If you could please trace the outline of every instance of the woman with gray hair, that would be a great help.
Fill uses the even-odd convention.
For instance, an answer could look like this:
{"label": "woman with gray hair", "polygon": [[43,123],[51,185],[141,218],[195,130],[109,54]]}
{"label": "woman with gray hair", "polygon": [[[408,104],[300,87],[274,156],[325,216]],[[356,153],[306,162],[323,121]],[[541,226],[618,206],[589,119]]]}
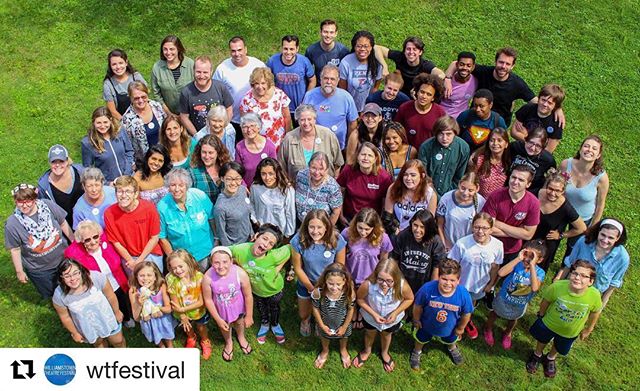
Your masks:
{"label": "woman with gray hair", "polygon": [[249,81],[251,88],[242,99],[239,106],[239,110],[241,115],[252,112],[257,114],[263,119],[264,123],[260,133],[273,142],[275,146],[279,146],[286,133],[291,130],[291,118],[289,108],[290,100],[286,93],[279,88],[275,87],[274,76],[270,69],[266,67],[258,67],[253,70],[250,76]]}
{"label": "woman with gray hair", "polygon": [[104,212],[110,206],[116,203],[115,191],[113,187],[104,185],[105,178],[100,168],[90,167],[84,170],[80,177],[81,183],[84,190],[84,195],[78,200],[73,208],[73,221],[72,228],[76,230],[80,222],[86,220],[90,220],[95,222],[104,228]]}
{"label": "woman with gray hair", "polygon": [[335,225],[342,211],[343,198],[340,186],[334,178],[329,175],[328,168],[330,164],[328,156],[323,152],[318,151],[311,156],[309,163],[309,167],[303,169],[297,173],[295,184],[295,201],[298,220],[302,222],[308,212],[314,209],[320,209],[326,211],[329,215],[332,222]]}
{"label": "woman with gray hair", "polygon": [[[236,135],[236,129],[230,124],[230,120],[228,116],[227,109],[222,105],[215,105],[209,111],[207,117],[207,125],[199,130],[193,137],[196,142],[203,138],[205,136],[211,134],[217,136],[225,147],[226,147],[232,159],[235,159]],[[195,143],[191,145],[193,147]]]}
{"label": "woman with gray hair", "polygon": [[213,205],[207,195],[199,189],[191,188],[192,182],[189,172],[181,168],[174,168],[166,175],[165,180],[170,192],[156,205],[160,216],[160,229],[159,238],[160,244],[165,254],[171,254],[174,249],[182,248],[188,251],[199,263],[201,271],[205,271],[208,265],[207,258],[213,246],[214,238],[211,222],[213,215]]}
{"label": "woman with gray hair", "polygon": [[276,147],[271,140],[261,135],[263,123],[259,114],[250,112],[241,116],[240,125],[243,136],[243,140],[237,143],[235,161],[239,163],[244,167],[245,171],[243,178],[245,184],[248,188],[253,182],[257,167],[261,160],[268,157],[276,159]]}
{"label": "woman with gray hair", "polygon": [[312,155],[316,152],[322,152],[326,154],[329,160],[328,171],[330,176],[337,177],[340,168],[344,163],[343,157],[337,137],[330,129],[316,124],[317,113],[314,107],[308,104],[302,104],[295,110],[295,119],[299,122],[299,127],[288,133],[283,140],[278,150],[278,159],[292,181],[295,181],[299,171],[308,166]]}
{"label": "woman with gray hair", "polygon": [[69,247],[65,249],[64,256],[76,261],[91,271],[95,271],[103,273],[107,278],[118,300],[119,309],[123,314],[123,321],[125,326],[131,328],[136,326],[131,316],[131,309],[128,294],[129,287],[126,274],[122,266],[122,259],[111,243],[107,241],[106,235],[103,231],[103,227],[95,221],[89,220],[83,220],[78,223],[76,231],[74,233],[74,240]]}

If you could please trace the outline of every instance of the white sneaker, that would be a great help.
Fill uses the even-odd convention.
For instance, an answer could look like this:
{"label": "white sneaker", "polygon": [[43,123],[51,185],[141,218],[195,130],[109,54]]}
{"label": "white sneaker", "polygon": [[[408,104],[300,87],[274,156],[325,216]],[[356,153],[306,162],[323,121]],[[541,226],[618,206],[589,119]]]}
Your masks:
{"label": "white sneaker", "polygon": [[127,328],[135,328],[136,324],[134,320],[132,319],[130,319],[124,322],[124,326]]}

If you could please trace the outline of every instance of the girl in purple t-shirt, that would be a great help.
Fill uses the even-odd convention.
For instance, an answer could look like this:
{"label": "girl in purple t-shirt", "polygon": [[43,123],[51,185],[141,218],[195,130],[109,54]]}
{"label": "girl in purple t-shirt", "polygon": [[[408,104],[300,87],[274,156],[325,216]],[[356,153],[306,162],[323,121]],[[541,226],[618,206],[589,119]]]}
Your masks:
{"label": "girl in purple t-shirt", "polygon": [[[389,254],[393,248],[390,240],[383,227],[382,222],[377,212],[371,208],[364,208],[357,214],[351,222],[349,227],[345,228],[341,233],[347,242],[347,246],[346,265],[353,278],[357,289],[364,280],[369,277],[375,268],[379,261],[387,259]],[[362,317],[357,310],[354,320],[354,327],[358,329],[362,328]]]}
{"label": "girl in purple t-shirt", "polygon": [[244,354],[250,354],[252,349],[245,336],[245,328],[251,327],[253,323],[253,300],[250,282],[247,274],[242,268],[232,263],[232,252],[228,247],[218,246],[211,251],[211,267],[203,277],[202,290],[205,305],[211,316],[216,322],[223,336],[225,343],[222,354],[223,360],[227,362],[233,360],[233,344],[231,328],[235,329],[240,347]]}

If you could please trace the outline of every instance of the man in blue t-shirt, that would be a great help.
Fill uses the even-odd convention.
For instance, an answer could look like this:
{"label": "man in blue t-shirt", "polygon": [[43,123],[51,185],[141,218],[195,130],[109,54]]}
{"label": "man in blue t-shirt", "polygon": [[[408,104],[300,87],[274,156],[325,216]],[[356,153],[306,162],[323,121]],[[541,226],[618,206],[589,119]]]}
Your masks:
{"label": "man in blue t-shirt", "polygon": [[287,35],[282,38],[281,52],[273,55],[267,60],[266,64],[271,70],[274,75],[275,81],[275,86],[283,90],[290,99],[289,108],[293,118],[294,111],[302,102],[305,93],[316,86],[316,79],[313,66],[308,58],[298,54],[299,48],[299,38],[295,35]]}
{"label": "man in blue t-shirt", "polygon": [[345,90],[337,88],[339,77],[339,70],[335,65],[327,64],[322,71],[320,80],[321,86],[308,91],[303,99],[303,103],[313,105],[317,112],[317,124],[329,128],[336,136],[339,142],[341,150],[344,150],[348,136],[352,131],[356,131],[358,115],[356,105],[351,95]]}
{"label": "man in blue t-shirt", "polygon": [[411,368],[417,371],[420,367],[420,362],[423,346],[434,337],[438,337],[445,344],[449,345],[448,349],[453,362],[458,365],[464,361],[456,342],[461,338],[474,310],[471,297],[467,290],[463,286],[459,285],[461,268],[460,263],[447,258],[438,265],[438,278],[423,285],[416,294],[413,310],[414,336],[415,340],[414,349],[411,354],[410,359]]}
{"label": "man in blue t-shirt", "polygon": [[305,57],[308,58],[315,68],[316,79],[320,80],[320,74],[325,65],[330,64],[338,67],[342,58],[349,54],[349,49],[341,43],[336,41],[338,27],[335,20],[325,19],[320,23],[320,34],[321,40],[309,46],[305,52]]}

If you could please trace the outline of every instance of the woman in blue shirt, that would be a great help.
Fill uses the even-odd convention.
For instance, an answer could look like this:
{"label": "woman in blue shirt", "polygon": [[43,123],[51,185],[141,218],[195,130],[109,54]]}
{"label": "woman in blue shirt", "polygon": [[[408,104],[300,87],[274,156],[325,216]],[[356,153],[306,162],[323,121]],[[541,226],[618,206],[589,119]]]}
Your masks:
{"label": "woman in blue shirt", "polygon": [[606,218],[588,228],[585,235],[578,240],[569,256],[565,258],[563,267],[554,278],[554,282],[566,277],[572,264],[578,260],[585,260],[594,265],[596,269],[596,279],[594,285],[601,293],[604,308],[615,289],[622,286],[624,275],[630,263],[629,255],[624,246],[627,239],[626,229],[620,221],[610,218]]}

